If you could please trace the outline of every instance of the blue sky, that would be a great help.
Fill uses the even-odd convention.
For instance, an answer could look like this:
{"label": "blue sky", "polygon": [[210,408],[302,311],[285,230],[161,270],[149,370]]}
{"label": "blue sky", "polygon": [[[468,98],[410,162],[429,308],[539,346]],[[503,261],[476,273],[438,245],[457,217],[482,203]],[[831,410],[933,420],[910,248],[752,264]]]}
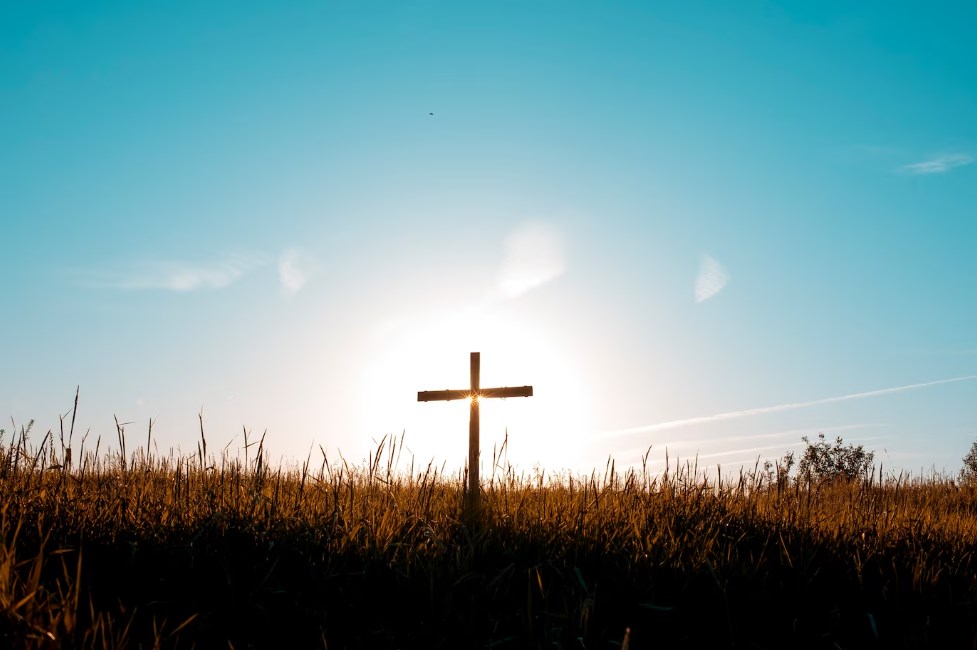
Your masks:
{"label": "blue sky", "polygon": [[970,3],[409,3],[236,3],[6,2],[0,10],[0,240],[3,244],[0,415],[51,429],[81,386],[80,428],[112,440],[116,414],[140,440],[151,417],[159,448],[195,449],[197,414],[202,408],[212,446],[240,442],[241,427],[263,431],[278,458],[299,458],[318,446],[358,461],[384,433],[403,432],[417,458],[462,463],[467,436],[464,404],[416,404],[416,390],[465,387],[469,351],[482,351],[483,385],[535,385],[536,396],[483,407],[483,454],[510,432],[510,459],[522,467],[590,469],[612,456],[627,465],[646,449],[728,466],[779,455],[820,431],[867,444],[889,468],[955,470],[977,434],[977,379],[977,360],[977,46],[970,35],[977,11]]}

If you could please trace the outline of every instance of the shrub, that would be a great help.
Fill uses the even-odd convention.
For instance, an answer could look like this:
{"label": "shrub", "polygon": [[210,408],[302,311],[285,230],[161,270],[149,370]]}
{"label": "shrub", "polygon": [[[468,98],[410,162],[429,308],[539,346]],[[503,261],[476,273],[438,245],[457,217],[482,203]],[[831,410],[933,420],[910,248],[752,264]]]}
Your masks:
{"label": "shrub", "polygon": [[831,445],[825,439],[825,435],[820,432],[817,442],[811,442],[806,435],[802,438],[805,448],[798,465],[799,478],[815,481],[832,481],[840,478],[854,480],[863,476],[871,469],[874,458],[874,452],[866,451],[862,445],[844,445],[843,440],[839,435]]}
{"label": "shrub", "polygon": [[963,457],[963,467],[961,471],[961,478],[966,481],[971,482],[977,482],[977,440],[971,446],[970,451]]}

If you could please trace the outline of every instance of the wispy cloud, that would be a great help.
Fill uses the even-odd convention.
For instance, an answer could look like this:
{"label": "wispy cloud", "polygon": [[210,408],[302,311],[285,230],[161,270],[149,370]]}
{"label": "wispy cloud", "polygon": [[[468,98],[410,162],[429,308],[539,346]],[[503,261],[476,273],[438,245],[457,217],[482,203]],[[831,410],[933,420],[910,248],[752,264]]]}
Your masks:
{"label": "wispy cloud", "polygon": [[940,154],[926,160],[904,165],[898,168],[898,172],[914,175],[943,174],[950,171],[955,168],[971,164],[976,160],[972,155],[965,153]]}
{"label": "wispy cloud", "polygon": [[[695,450],[720,448],[731,445],[751,445],[747,449],[764,449],[768,447],[754,447],[753,444],[770,443],[772,447],[781,448],[799,445],[803,436],[811,436],[821,433],[848,432],[861,429],[884,427],[882,423],[853,423],[849,424],[828,426],[815,426],[758,434],[717,436],[706,438],[691,439],[671,438],[655,441],[640,447],[633,447],[620,454],[623,458],[630,458],[644,454],[651,447],[668,450],[685,455],[694,454]],[[854,441],[880,438],[878,436],[871,438],[858,438]],[[601,435],[614,435],[618,432],[610,432]]]}
{"label": "wispy cloud", "polygon": [[849,431],[859,429],[883,427],[881,423],[854,423],[856,424],[836,425],[825,427],[812,427],[798,428],[768,433],[725,436],[716,436],[708,438],[690,439],[672,439],[656,444],[660,446],[666,445],[670,447],[713,447],[724,444],[739,444],[779,439],[795,439],[799,440],[801,436],[819,432]]}
{"label": "wispy cloud", "polygon": [[713,297],[723,290],[728,283],[730,278],[729,274],[722,265],[709,255],[703,255],[701,260],[699,272],[695,284],[694,293],[696,302],[700,303]]}
{"label": "wispy cloud", "polygon": [[[684,457],[692,456],[699,460],[735,456],[739,456],[738,463],[753,463],[760,457],[766,456],[759,452],[770,451],[778,451],[782,453],[800,448],[804,444],[802,440],[798,439],[787,444],[774,444],[756,447],[745,447],[713,452],[688,454]],[[885,440],[887,436],[871,436],[851,437],[845,436],[844,441],[850,443],[862,443]],[[811,437],[817,434],[811,430],[807,435]],[[820,430],[816,433],[827,433],[827,430]],[[843,430],[836,427],[837,432]]]}
{"label": "wispy cloud", "polygon": [[977,375],[964,376],[862,392],[807,401],[786,403],[778,405],[727,412],[705,416],[700,416],[611,431],[600,433],[601,437],[616,437],[639,433],[657,431],[710,423],[727,420],[799,409],[839,402],[862,399],[904,392],[927,387],[958,382],[977,380]]}
{"label": "wispy cloud", "polygon": [[566,268],[563,241],[558,231],[550,225],[543,223],[529,223],[517,229],[508,236],[505,243],[505,257],[497,279],[497,286],[504,298],[517,297],[558,277],[564,273]]}
{"label": "wispy cloud", "polygon": [[114,269],[87,269],[74,273],[80,284],[88,287],[127,290],[164,290],[182,292],[222,289],[234,283],[250,271],[267,264],[266,256],[258,254],[239,254],[226,257],[216,262],[204,263],[181,261],[145,261]]}
{"label": "wispy cloud", "polygon": [[294,249],[290,249],[281,254],[278,261],[278,275],[280,284],[284,292],[288,295],[294,295],[300,291],[317,271],[318,265],[312,257],[301,251]]}

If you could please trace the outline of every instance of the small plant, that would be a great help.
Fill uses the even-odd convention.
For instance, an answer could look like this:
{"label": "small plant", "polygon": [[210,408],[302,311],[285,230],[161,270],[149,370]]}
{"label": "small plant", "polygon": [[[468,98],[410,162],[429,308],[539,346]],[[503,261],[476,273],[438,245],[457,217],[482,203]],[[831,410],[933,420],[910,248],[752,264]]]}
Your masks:
{"label": "small plant", "polygon": [[807,436],[801,437],[805,444],[805,448],[798,465],[799,477],[808,480],[818,482],[840,479],[855,480],[866,475],[872,466],[875,452],[866,451],[862,445],[845,444],[839,435],[831,445],[825,439],[825,435],[820,432],[817,442],[812,443]]}

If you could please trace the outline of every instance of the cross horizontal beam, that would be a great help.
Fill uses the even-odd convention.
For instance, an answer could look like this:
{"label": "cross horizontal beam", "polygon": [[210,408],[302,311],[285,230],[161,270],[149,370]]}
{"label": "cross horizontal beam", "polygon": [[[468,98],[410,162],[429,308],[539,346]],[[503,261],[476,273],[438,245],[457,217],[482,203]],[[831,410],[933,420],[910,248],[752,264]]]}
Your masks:
{"label": "cross horizontal beam", "polygon": [[469,399],[474,395],[483,398],[533,397],[533,386],[522,386],[520,387],[505,387],[480,389],[476,391],[469,389],[433,391],[418,391],[418,401],[422,402],[435,401],[447,401]]}

